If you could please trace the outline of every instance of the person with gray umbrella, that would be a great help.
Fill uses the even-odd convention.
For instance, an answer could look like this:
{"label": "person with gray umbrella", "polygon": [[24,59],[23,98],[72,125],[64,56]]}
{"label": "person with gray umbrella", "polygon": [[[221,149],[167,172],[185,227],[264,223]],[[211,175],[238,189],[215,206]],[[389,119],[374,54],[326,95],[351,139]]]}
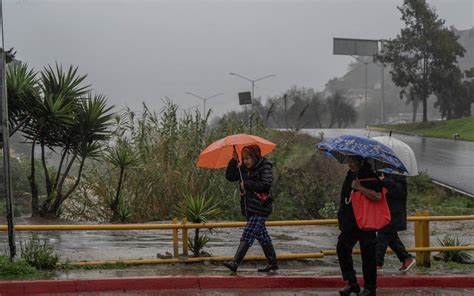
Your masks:
{"label": "person with gray umbrella", "polygon": [[391,223],[377,232],[376,258],[378,271],[382,271],[384,263],[384,258],[388,246],[392,249],[402,264],[399,270],[405,272],[415,265],[415,260],[407,251],[398,234],[399,231],[403,231],[407,229],[407,181],[405,176],[394,174],[385,174],[379,179],[382,179],[383,185],[388,191],[386,196],[391,215]]}
{"label": "person with gray umbrella", "polygon": [[377,244],[376,249],[377,271],[383,270],[385,256],[388,246],[392,249],[401,263],[399,270],[405,272],[412,268],[416,263],[415,259],[408,253],[397,232],[403,231],[407,229],[407,198],[408,194],[407,183],[407,176],[414,176],[418,174],[417,164],[414,152],[409,145],[393,137],[391,132],[389,136],[377,137],[373,139],[391,148],[395,154],[405,166],[407,170],[404,174],[388,169],[381,170],[382,174],[381,179],[385,187],[388,191],[386,196],[391,215],[391,223],[377,232]]}

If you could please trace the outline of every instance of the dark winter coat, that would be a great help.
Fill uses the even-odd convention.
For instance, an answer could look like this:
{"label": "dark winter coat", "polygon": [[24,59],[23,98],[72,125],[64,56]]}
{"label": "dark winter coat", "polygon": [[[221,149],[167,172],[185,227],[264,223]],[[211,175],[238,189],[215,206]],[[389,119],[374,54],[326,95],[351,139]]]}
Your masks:
{"label": "dark winter coat", "polygon": [[346,204],[345,200],[350,197],[352,190],[352,181],[356,179],[356,177],[360,180],[365,179],[372,178],[376,178],[376,181],[361,181],[361,185],[368,189],[374,190],[376,192],[381,192],[383,188],[382,182],[378,180],[376,174],[371,168],[369,164],[364,164],[360,169],[356,176],[356,174],[349,170],[343,183],[341,191],[340,200],[340,205],[338,213],[338,217],[339,229],[344,232],[348,232],[352,231],[359,230],[354,214],[353,210],[352,203]]}
{"label": "dark winter coat", "polygon": [[[255,215],[258,216],[267,216],[271,214],[273,209],[273,197],[271,192],[271,188],[273,180],[273,164],[267,159],[262,157],[251,169],[247,169],[245,166],[241,166],[242,177],[244,182],[245,194],[241,196],[241,214],[247,217]],[[237,161],[232,159],[229,163],[226,172],[226,179],[232,182],[240,181],[240,176]],[[261,202],[256,193],[264,193],[268,195],[268,199],[264,202]]]}
{"label": "dark winter coat", "polygon": [[386,196],[388,205],[390,210],[391,218],[391,223],[382,229],[382,231],[402,231],[407,229],[407,181],[405,176],[386,174],[383,182],[384,186],[388,191]]}

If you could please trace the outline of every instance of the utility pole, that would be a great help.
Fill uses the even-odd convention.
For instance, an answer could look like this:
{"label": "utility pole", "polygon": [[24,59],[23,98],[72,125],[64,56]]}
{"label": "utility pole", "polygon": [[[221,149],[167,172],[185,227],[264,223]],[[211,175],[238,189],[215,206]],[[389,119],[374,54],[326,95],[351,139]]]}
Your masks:
{"label": "utility pole", "polygon": [[288,130],[288,125],[287,110],[287,94],[284,94],[284,103],[285,119],[285,129]]}
{"label": "utility pole", "polygon": [[2,39],[2,55],[0,63],[0,93],[1,107],[0,118],[2,130],[3,163],[4,169],[3,175],[4,179],[4,189],[6,205],[6,215],[8,230],[8,237],[10,257],[11,261],[16,255],[15,232],[14,225],[12,191],[12,184],[10,166],[10,148],[9,141],[10,133],[9,129],[8,106],[6,83],[6,56],[4,40],[3,11],[3,0],[0,0],[0,20]]}

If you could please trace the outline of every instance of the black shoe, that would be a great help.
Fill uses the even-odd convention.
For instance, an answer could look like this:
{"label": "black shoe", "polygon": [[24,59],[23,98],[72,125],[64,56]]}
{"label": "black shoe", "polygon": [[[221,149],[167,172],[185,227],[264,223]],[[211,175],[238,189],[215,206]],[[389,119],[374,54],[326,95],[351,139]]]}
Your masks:
{"label": "black shoe", "polygon": [[268,263],[266,267],[261,269],[258,269],[258,272],[266,272],[275,271],[279,269],[277,262],[277,259],[275,251],[273,246],[271,242],[261,247],[263,250],[266,258],[267,258]]}
{"label": "black shoe", "polygon": [[236,272],[239,266],[243,260],[250,246],[245,242],[240,242],[240,244],[238,248],[234,257],[233,261],[229,262],[224,262],[224,266],[231,270],[232,272]]}
{"label": "black shoe", "polygon": [[224,262],[223,265],[233,272],[236,272],[239,266],[236,262],[232,261],[230,262]]}
{"label": "black shoe", "polygon": [[356,293],[357,295],[360,291],[360,287],[358,283],[352,283],[350,282],[344,289],[339,291],[339,294],[342,296],[348,296],[352,294],[350,293]]}
{"label": "black shoe", "polygon": [[258,269],[258,272],[266,272],[277,271],[279,269],[278,265],[273,265],[269,264],[264,268]]}
{"label": "black shoe", "polygon": [[376,290],[374,289],[364,289],[360,294],[359,292],[358,296],[376,296]]}

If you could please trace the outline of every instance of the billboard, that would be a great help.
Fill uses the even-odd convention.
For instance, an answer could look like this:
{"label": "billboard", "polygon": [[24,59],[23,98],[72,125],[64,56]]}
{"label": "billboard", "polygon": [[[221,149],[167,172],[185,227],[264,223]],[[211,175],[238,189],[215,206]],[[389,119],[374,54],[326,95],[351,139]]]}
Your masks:
{"label": "billboard", "polygon": [[377,40],[360,39],[338,38],[333,38],[333,55],[341,55],[364,56],[373,56],[379,53],[379,41]]}
{"label": "billboard", "polygon": [[251,92],[240,92],[239,94],[238,92],[239,100],[239,105],[247,105],[252,104]]}

